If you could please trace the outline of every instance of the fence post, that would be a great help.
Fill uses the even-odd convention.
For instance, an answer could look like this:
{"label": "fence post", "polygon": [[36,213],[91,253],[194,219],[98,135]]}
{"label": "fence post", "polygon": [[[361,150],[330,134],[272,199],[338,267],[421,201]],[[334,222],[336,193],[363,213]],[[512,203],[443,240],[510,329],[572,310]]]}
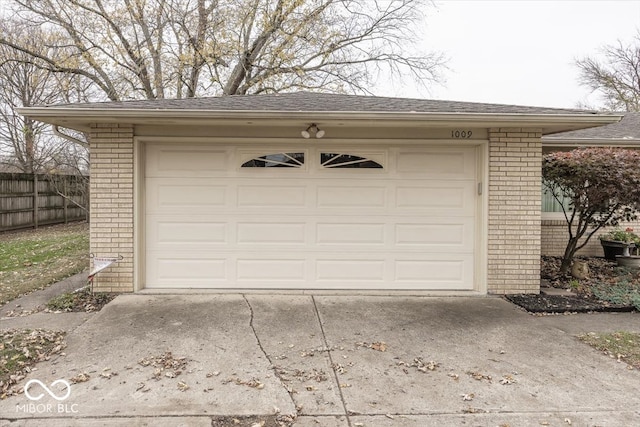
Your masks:
{"label": "fence post", "polygon": [[64,223],[67,224],[68,222],[68,203],[66,195],[68,195],[67,188],[67,176],[63,176],[63,191],[62,191],[65,196],[62,197],[63,203]]}
{"label": "fence post", "polygon": [[39,214],[38,191],[38,180],[37,173],[34,172],[33,177],[33,204],[34,228],[38,229]]}

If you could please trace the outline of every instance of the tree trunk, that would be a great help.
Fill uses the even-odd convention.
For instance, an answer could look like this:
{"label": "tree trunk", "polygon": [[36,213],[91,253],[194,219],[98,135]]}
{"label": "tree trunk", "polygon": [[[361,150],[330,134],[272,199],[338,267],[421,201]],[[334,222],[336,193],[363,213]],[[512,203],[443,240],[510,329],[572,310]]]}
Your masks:
{"label": "tree trunk", "polygon": [[569,272],[572,264],[573,258],[575,254],[578,243],[579,237],[570,238],[564,253],[560,269],[560,272],[564,274]]}

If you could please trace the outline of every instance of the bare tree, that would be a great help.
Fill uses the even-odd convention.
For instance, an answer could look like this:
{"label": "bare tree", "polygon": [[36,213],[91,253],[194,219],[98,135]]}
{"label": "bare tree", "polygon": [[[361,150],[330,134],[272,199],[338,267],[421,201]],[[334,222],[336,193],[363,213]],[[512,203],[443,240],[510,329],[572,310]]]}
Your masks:
{"label": "bare tree", "polygon": [[64,145],[63,149],[59,150],[55,159],[55,168],[51,169],[47,171],[47,179],[50,183],[53,190],[60,196],[66,199],[71,204],[83,210],[87,219],[89,218],[90,201],[89,192],[89,154],[88,147],[82,144],[72,143],[68,143]]}
{"label": "bare tree", "polygon": [[606,109],[614,111],[640,111],[640,30],[632,43],[626,45],[619,41],[614,45],[606,45],[600,50],[604,58],[601,62],[598,58],[589,57],[577,60],[576,64],[580,70],[580,83],[601,94],[605,104]]}
{"label": "bare tree", "polygon": [[[18,107],[65,102],[84,101],[88,96],[88,88],[76,75],[56,74],[44,69],[25,53],[4,45],[0,45],[0,79],[3,83],[0,87],[0,153],[5,154],[0,158],[0,162],[26,173],[45,174],[60,196],[67,198],[71,203],[88,211],[88,198],[85,193],[88,187],[88,150],[82,142],[86,137],[79,133],[73,135],[80,144],[68,139],[57,137],[45,124],[14,114],[14,108]],[[30,29],[16,22],[3,24],[4,30],[31,50],[42,54],[55,55],[48,46],[55,34]]]}
{"label": "bare tree", "polygon": [[47,71],[75,75],[90,83],[108,100],[242,94],[312,89],[340,92],[372,93],[371,86],[383,69],[402,79],[409,76],[424,85],[439,81],[444,62],[440,54],[412,54],[416,26],[421,22],[425,8],[431,3],[426,0],[79,0],[8,0],[16,10],[13,18],[57,34],[49,53],[42,53],[3,31],[0,43],[26,55],[25,63],[32,63]]}
{"label": "bare tree", "polygon": [[[30,62],[28,56],[21,52],[17,52],[6,46],[0,44],[0,79],[3,83],[0,87],[0,150],[7,155],[3,158],[13,166],[22,171],[29,173],[42,172],[46,164],[51,163],[60,147],[60,143],[45,135],[45,125],[14,113],[14,108],[19,107],[50,103],[56,100],[59,92],[57,79],[53,75]],[[17,25],[10,28],[12,34],[21,40],[33,50],[38,50],[43,47],[39,44],[43,41],[35,34],[28,35],[24,29]]]}

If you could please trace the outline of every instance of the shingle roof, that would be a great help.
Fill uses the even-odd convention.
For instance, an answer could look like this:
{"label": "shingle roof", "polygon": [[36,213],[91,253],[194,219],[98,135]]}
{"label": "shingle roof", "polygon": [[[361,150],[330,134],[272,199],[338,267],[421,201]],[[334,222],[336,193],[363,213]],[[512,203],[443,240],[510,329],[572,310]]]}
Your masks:
{"label": "shingle roof", "polygon": [[190,110],[213,111],[272,111],[295,112],[380,112],[465,113],[516,114],[582,114],[589,115],[598,113],[582,110],[466,102],[383,97],[304,92],[291,93],[250,95],[237,95],[218,97],[142,100],[94,103],[56,105],[49,106],[56,108],[130,110]]}
{"label": "shingle roof", "polygon": [[600,127],[564,132],[546,136],[545,139],[554,140],[561,140],[568,139],[572,140],[581,139],[608,140],[640,140],[640,112],[620,112],[625,115],[619,122]]}

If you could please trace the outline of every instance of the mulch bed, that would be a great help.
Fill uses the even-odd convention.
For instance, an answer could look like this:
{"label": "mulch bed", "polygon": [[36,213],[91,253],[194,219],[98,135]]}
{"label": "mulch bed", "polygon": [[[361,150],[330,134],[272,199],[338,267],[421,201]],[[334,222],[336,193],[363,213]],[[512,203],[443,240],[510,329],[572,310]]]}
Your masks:
{"label": "mulch bed", "polygon": [[621,305],[617,305],[595,299],[588,298],[577,296],[565,295],[526,294],[524,295],[509,295],[505,296],[506,299],[532,313],[548,313],[552,314],[559,313],[574,313],[597,312],[630,312],[635,310],[633,306]]}
{"label": "mulch bed", "polygon": [[610,286],[622,281],[629,283],[633,286],[640,287],[640,272],[624,271],[617,267],[616,263],[600,257],[580,258],[587,261],[590,273],[588,278],[577,280],[569,274],[560,273],[561,257],[542,256],[541,261],[541,277],[543,284],[551,288],[573,290],[566,295],[528,294],[508,295],[504,298],[532,313],[547,313],[551,314],[564,313],[609,312],[629,312],[637,310],[630,304],[616,304],[598,299],[594,294],[594,288],[605,285]]}

